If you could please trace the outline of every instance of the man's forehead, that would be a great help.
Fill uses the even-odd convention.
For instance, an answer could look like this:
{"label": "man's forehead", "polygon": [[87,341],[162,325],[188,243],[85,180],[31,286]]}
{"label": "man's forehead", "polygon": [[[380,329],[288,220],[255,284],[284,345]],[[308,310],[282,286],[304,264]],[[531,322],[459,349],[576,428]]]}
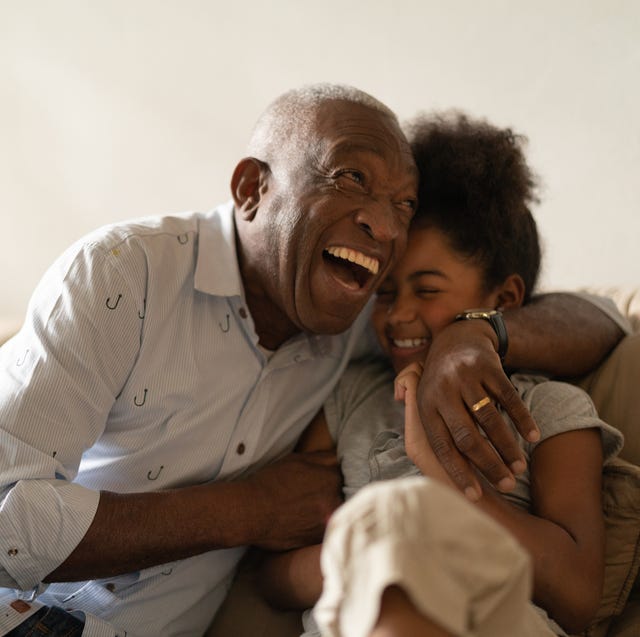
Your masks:
{"label": "man's forehead", "polygon": [[405,139],[404,135],[396,119],[389,113],[378,110],[370,106],[354,102],[349,102],[342,100],[326,101],[316,109],[310,123],[324,133],[334,130],[338,133],[358,135],[374,129],[378,129],[388,134]]}
{"label": "man's forehead", "polygon": [[325,146],[325,151],[337,156],[346,155],[373,154],[383,159],[387,159],[389,150],[396,152],[408,163],[414,165],[415,161],[409,145],[405,143],[393,144],[389,144],[387,139],[369,135],[345,135],[333,140],[325,140],[329,142]]}
{"label": "man's forehead", "polygon": [[336,149],[345,153],[370,152],[382,155],[391,151],[404,156],[409,162],[413,164],[413,157],[409,143],[406,138],[397,121],[390,115],[360,104],[340,103],[335,109],[327,108],[319,110],[318,116],[310,127],[310,132],[316,136],[316,141],[322,145],[327,151]]}
{"label": "man's forehead", "polygon": [[408,181],[417,180],[418,173],[410,146],[397,120],[392,113],[378,110],[368,105],[344,100],[328,100],[303,113],[298,113],[299,118],[296,126],[281,140],[280,157],[284,148],[296,149],[294,154],[289,155],[292,160],[296,156],[305,163],[310,160],[326,166],[342,159],[372,156],[399,171],[407,174]]}

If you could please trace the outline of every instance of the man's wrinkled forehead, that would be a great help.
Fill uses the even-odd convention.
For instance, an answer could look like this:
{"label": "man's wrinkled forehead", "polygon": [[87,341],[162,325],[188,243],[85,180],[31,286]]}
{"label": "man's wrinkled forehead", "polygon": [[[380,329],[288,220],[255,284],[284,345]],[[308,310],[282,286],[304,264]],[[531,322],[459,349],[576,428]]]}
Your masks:
{"label": "man's wrinkled forehead", "polygon": [[309,126],[321,135],[349,137],[356,142],[373,138],[383,142],[388,142],[389,138],[393,138],[397,143],[409,144],[396,118],[391,113],[383,112],[363,104],[341,100],[326,101],[309,114]]}
{"label": "man's wrinkled forehead", "polygon": [[406,164],[407,170],[418,175],[410,145],[394,116],[361,104],[346,102],[331,102],[319,108],[314,120],[309,122],[310,126],[309,132],[310,136],[309,143],[319,145],[324,153],[356,154],[360,152],[373,153],[386,160],[391,156],[397,156],[401,163]]}

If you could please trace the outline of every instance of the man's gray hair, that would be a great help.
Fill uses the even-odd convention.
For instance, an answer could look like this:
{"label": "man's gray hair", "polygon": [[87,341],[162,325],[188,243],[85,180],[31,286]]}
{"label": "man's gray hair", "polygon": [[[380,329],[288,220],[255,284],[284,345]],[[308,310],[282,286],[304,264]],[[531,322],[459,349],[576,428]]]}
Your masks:
{"label": "man's gray hair", "polygon": [[317,111],[323,104],[333,101],[343,101],[362,105],[381,113],[398,123],[397,116],[388,107],[368,93],[348,85],[322,83],[305,86],[291,90],[279,96],[268,106],[259,118],[253,130],[248,147],[249,155],[269,163],[273,162],[276,154],[281,155],[304,143]]}

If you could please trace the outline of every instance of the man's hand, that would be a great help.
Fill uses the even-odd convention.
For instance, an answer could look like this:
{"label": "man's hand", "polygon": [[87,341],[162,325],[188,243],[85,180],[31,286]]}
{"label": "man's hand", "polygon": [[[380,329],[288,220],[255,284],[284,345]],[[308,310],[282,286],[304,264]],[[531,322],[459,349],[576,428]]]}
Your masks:
{"label": "man's hand", "polygon": [[293,453],[253,474],[246,482],[251,490],[251,497],[255,498],[256,514],[255,545],[272,550],[286,550],[320,542],[330,515],[342,503],[341,492],[342,479],[334,450],[321,452]]}
{"label": "man's hand", "polygon": [[[525,459],[509,427],[497,410],[493,401],[503,406],[524,438],[533,442],[539,438],[537,426],[504,372],[495,348],[496,335],[486,321],[465,321],[453,323],[440,332],[431,344],[418,389],[418,404],[421,418],[431,446],[439,461],[456,485],[473,501],[481,496],[481,488],[470,463],[492,484],[502,491],[510,491],[515,485],[514,474],[521,473],[525,467]],[[491,444],[480,433],[478,426],[483,429]],[[471,409],[481,401],[476,412]],[[491,401],[482,401],[487,396]]]}
{"label": "man's hand", "polygon": [[45,581],[79,581],[113,576],[200,554],[207,551],[254,544],[268,548],[287,549],[318,542],[322,537],[328,517],[341,502],[341,478],[335,453],[325,451],[291,454],[244,479],[229,482],[219,481],[154,492],[134,493],[101,492],[98,508],[89,529],[79,544],[61,565],[46,577]]}

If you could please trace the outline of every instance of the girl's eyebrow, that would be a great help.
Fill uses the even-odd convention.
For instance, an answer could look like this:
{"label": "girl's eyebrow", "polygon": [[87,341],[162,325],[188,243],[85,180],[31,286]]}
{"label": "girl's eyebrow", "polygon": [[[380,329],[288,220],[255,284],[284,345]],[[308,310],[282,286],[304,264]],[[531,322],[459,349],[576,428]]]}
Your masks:
{"label": "girl's eyebrow", "polygon": [[413,281],[423,276],[436,276],[444,279],[449,280],[449,278],[445,273],[441,271],[436,269],[430,270],[421,270],[413,272],[409,275],[409,280]]}

